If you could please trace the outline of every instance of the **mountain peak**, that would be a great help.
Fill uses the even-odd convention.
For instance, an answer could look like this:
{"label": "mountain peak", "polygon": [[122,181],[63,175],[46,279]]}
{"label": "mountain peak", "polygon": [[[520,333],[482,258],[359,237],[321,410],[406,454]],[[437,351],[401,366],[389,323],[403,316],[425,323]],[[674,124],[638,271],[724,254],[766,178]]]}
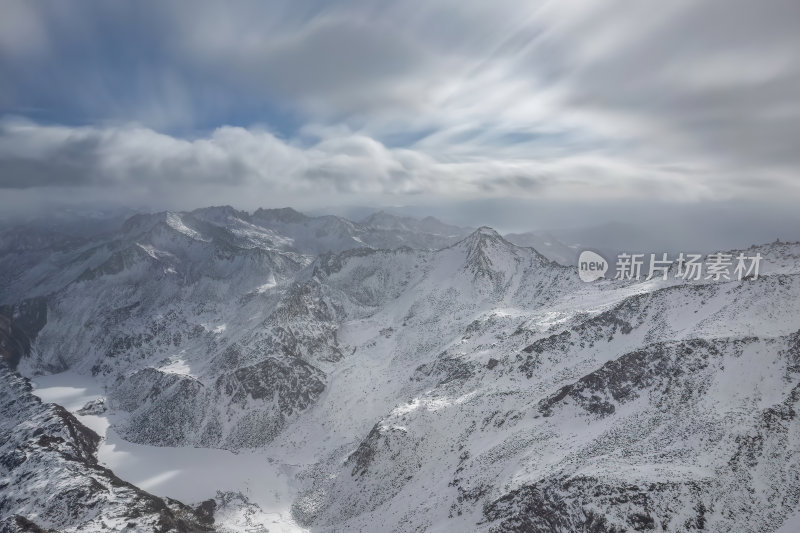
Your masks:
{"label": "mountain peak", "polygon": [[237,218],[243,220],[248,220],[249,216],[248,213],[237,210],[231,206],[227,205],[221,206],[213,206],[195,209],[189,213],[191,215],[201,219],[219,223],[224,222],[229,218]]}
{"label": "mountain peak", "polygon": [[432,235],[447,236],[455,238],[466,235],[470,229],[447,224],[431,216],[420,219],[410,216],[404,216],[381,210],[373,213],[359,222],[363,226],[372,229],[423,233]]}
{"label": "mountain peak", "polygon": [[373,213],[361,221],[361,224],[376,229],[407,229],[407,221],[415,222],[414,220],[406,217],[401,217],[382,210]]}
{"label": "mountain peak", "polygon": [[494,229],[488,226],[482,226],[475,230],[459,243],[467,247],[467,249],[471,249],[482,246],[485,242],[493,242],[502,243],[510,247],[514,247],[511,243],[507,241]]}
{"label": "mountain peak", "polygon": [[272,208],[268,209],[260,208],[253,213],[253,218],[257,218],[261,219],[286,223],[301,223],[307,221],[310,217],[290,207],[285,207],[283,208]]}
{"label": "mountain peak", "polygon": [[128,218],[123,224],[121,230],[124,234],[141,233],[147,231],[153,228],[156,224],[166,222],[169,212],[165,211],[154,213],[144,213],[136,214]]}
{"label": "mountain peak", "polygon": [[481,226],[456,245],[462,247],[466,254],[466,262],[468,266],[478,267],[479,270],[484,270],[490,268],[497,256],[507,252],[512,254],[515,246],[504,239],[497,231],[490,227],[486,226]]}
{"label": "mountain peak", "polygon": [[498,232],[492,228],[488,226],[482,226],[473,232],[473,235],[479,235],[496,238],[503,239]]}

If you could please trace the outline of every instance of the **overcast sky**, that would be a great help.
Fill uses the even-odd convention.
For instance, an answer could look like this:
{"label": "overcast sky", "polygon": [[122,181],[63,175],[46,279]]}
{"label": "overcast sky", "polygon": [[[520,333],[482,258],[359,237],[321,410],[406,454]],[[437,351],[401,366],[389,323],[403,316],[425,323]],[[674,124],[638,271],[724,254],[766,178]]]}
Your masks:
{"label": "overcast sky", "polygon": [[738,0],[646,2],[586,1],[490,1],[198,2],[0,1],[0,208],[10,211],[64,202],[117,203],[156,209],[229,203],[241,208],[287,205],[310,209],[349,205],[469,205],[474,212],[496,212],[504,199],[540,205],[609,207],[659,205],[687,210],[752,205],[756,214],[768,207],[790,214],[800,199],[800,4],[795,0]]}

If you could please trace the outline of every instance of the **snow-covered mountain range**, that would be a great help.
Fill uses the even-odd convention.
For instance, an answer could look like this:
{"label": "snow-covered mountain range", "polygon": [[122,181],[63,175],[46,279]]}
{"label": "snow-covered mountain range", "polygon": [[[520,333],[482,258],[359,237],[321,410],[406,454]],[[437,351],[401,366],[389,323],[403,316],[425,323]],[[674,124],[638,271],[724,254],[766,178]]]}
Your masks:
{"label": "snow-covered mountain range", "polygon": [[[800,512],[800,244],[771,243],[746,250],[763,256],[760,277],[742,281],[680,280],[580,282],[576,268],[550,260],[570,250],[553,246],[548,254],[513,244],[490,228],[469,229],[378,212],[358,223],[334,216],[310,217],[288,208],[244,213],[225,206],[132,217],[116,232],[60,240],[47,233],[11,230],[0,235],[0,350],[4,362],[0,459],[0,522],[8,531],[94,531],[102,521],[110,530],[163,531],[219,530],[404,531],[755,531],[792,531]],[[238,492],[205,475],[188,501],[151,478],[142,491],[111,473],[102,442],[126,443],[138,450],[205,448],[251,455],[271,468],[270,479],[254,479]],[[40,403],[32,394],[48,397],[43,378],[57,389],[60,376],[81,377],[94,386],[93,404],[67,409]],[[104,489],[73,489],[91,478]],[[261,486],[269,487],[270,499],[255,496]]]}

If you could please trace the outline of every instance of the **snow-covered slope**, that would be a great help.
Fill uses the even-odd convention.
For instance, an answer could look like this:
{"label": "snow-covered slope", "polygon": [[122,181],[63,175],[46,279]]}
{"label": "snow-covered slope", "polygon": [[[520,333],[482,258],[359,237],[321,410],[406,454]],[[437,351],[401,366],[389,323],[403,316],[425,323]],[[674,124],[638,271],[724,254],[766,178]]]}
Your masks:
{"label": "snow-covered slope", "polygon": [[506,239],[519,246],[531,247],[535,249],[544,256],[563,265],[570,266],[575,265],[580,251],[580,245],[568,246],[551,234],[547,232],[527,232],[523,233],[513,233],[505,235]]}
{"label": "snow-covered slope", "polygon": [[445,224],[431,217],[421,220],[397,216],[382,212],[378,212],[360,222],[355,222],[336,216],[309,217],[289,208],[281,209],[259,209],[252,215],[252,221],[260,226],[269,228],[283,235],[289,236],[294,247],[307,253],[318,254],[326,252],[339,252],[353,248],[368,247],[380,249],[392,249],[403,246],[414,248],[432,250],[447,246],[467,235],[471,230]]}
{"label": "snow-covered slope", "polygon": [[12,372],[0,363],[0,531],[17,532],[57,531],[62,532],[87,531],[213,531],[213,512],[216,504],[213,500],[193,509],[175,500],[157,498],[120,479],[109,470],[97,464],[95,455],[99,436],[79,422],[61,406],[41,403],[31,392],[31,387],[27,380]]}
{"label": "snow-covered slope", "polygon": [[516,246],[486,226],[461,236],[456,229],[430,220],[416,221],[379,213],[359,223],[335,217],[308,217],[290,209],[261,210],[251,215],[227,207],[132,217],[117,236],[58,251],[19,282],[27,289],[0,311],[6,317],[4,358],[29,375],[70,369],[104,386],[114,430],[132,443],[259,450],[292,475],[294,521],[314,531],[775,531],[800,510],[800,428],[796,415],[800,391],[800,244],[771,243],[745,251],[762,254],[761,277],[742,281],[680,280],[580,282],[575,268],[554,263],[532,248]]}
{"label": "snow-covered slope", "polygon": [[[416,329],[409,319],[387,335],[385,324],[398,322],[383,312],[342,329],[360,340],[372,359],[383,361],[363,373],[356,362],[342,371],[348,389],[382,404],[383,416],[362,424],[362,440],[357,444],[343,444],[316,471],[309,489],[296,503],[296,514],[320,529],[371,530],[374,520],[388,520],[396,530],[626,531],[630,529],[740,531],[772,530],[798,506],[797,462],[800,443],[796,418],[800,372],[797,362],[800,316],[797,244],[759,248],[768,261],[767,275],[749,282],[707,284],[666,282],[573,284],[567,268],[548,292],[549,270],[526,268],[528,293],[512,290],[482,306],[475,291],[487,277],[475,278],[457,299],[463,306],[437,305],[436,295],[459,286],[457,277],[414,288]],[[495,249],[488,257],[512,272],[506,255]],[[468,245],[461,249],[479,265],[486,263],[470,250],[487,249]],[[396,314],[407,307],[403,295],[391,307]],[[334,410],[320,403],[310,415]],[[447,336],[438,325],[445,320],[450,328]]]}

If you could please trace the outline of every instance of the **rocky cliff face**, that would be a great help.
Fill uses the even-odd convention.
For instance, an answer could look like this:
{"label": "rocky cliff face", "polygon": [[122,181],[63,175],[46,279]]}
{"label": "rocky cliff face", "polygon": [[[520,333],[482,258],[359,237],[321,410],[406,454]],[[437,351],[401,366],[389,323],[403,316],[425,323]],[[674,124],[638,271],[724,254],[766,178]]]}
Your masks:
{"label": "rocky cliff face", "polygon": [[10,532],[71,531],[139,531],[166,532],[215,531],[213,524],[213,501],[200,509],[193,509],[174,500],[157,498],[116,477],[111,471],[97,464],[95,453],[100,438],[61,406],[43,403],[32,394],[29,382],[4,366],[0,366],[0,530]]}
{"label": "rocky cliff face", "polygon": [[45,298],[39,297],[20,301],[16,304],[0,306],[0,359],[11,368],[15,368],[23,356],[30,353],[32,344],[39,332],[45,325],[47,321],[47,306]]}

